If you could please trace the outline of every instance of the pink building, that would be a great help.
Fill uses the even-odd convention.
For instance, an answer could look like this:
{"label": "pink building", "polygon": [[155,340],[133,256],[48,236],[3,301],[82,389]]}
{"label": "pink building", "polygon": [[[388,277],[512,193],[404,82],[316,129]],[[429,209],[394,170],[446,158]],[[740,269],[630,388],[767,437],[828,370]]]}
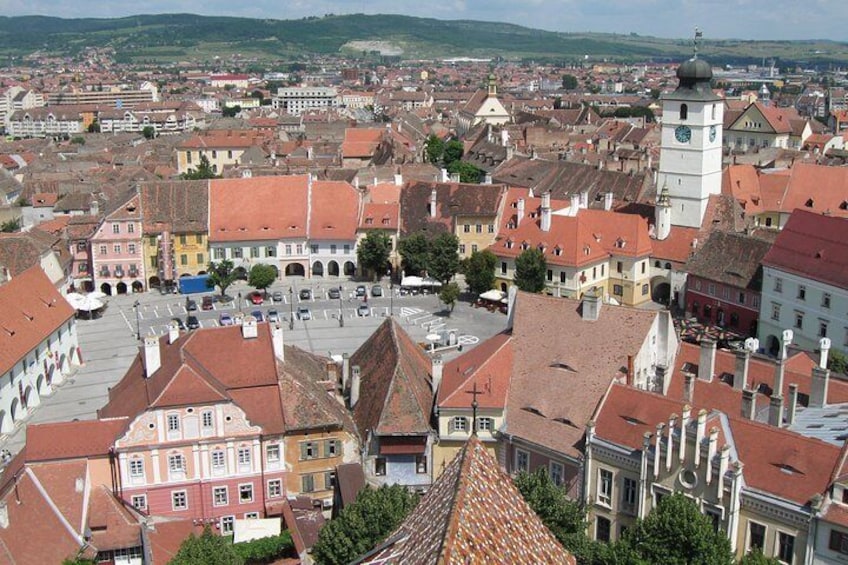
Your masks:
{"label": "pink building", "polygon": [[145,281],[142,247],[142,234],[141,213],[138,194],[133,194],[130,198],[108,212],[97,230],[91,238],[91,249],[92,271],[95,281],[95,286],[108,295],[143,291]]}
{"label": "pink building", "polygon": [[96,216],[83,215],[69,218],[67,229],[68,244],[71,257],[70,278],[75,290],[80,291],[94,291],[94,283],[90,239],[98,229],[99,221]]}

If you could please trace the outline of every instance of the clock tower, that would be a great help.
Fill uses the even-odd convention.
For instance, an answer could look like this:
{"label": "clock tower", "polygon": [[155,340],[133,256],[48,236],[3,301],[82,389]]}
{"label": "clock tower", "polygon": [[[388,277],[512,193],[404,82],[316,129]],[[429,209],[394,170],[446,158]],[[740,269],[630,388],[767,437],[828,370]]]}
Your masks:
{"label": "clock tower", "polygon": [[657,187],[667,187],[671,206],[671,225],[700,228],[710,195],[720,193],[722,176],[722,146],[723,100],[712,92],[710,82],[712,78],[711,66],[705,61],[698,58],[696,54],[677,69],[679,84],[676,91],[662,96],[662,112],[661,150]]}

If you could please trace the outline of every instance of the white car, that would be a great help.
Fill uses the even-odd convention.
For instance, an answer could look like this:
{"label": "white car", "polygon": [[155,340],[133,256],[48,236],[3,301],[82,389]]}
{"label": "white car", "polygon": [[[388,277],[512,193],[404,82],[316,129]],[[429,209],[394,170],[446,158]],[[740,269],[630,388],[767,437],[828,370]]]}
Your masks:
{"label": "white car", "polygon": [[358,316],[363,317],[371,316],[370,315],[370,309],[367,305],[363,304],[358,307],[357,312]]}
{"label": "white car", "polygon": [[305,307],[299,307],[296,313],[298,320],[311,320],[312,318],[311,312],[309,308]]}

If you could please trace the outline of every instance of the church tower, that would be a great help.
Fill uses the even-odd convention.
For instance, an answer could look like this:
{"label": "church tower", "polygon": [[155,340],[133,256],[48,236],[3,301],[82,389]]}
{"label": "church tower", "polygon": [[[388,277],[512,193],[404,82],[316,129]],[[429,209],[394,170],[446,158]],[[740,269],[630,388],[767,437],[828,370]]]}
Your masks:
{"label": "church tower", "polygon": [[[671,223],[676,226],[701,227],[710,194],[720,194],[722,175],[722,146],[723,100],[711,91],[712,68],[706,61],[698,58],[696,54],[677,69],[679,84],[676,91],[662,96],[663,117],[661,137],[661,150],[657,186],[667,187],[671,206]],[[696,32],[696,43],[701,33]]]}

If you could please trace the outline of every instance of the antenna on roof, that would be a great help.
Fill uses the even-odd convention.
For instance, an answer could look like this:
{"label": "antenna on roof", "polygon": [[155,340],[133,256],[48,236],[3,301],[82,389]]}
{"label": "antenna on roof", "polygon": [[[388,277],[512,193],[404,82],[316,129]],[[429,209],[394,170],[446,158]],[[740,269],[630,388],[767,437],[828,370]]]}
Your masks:
{"label": "antenna on roof", "polygon": [[699,48],[700,43],[703,37],[703,33],[697,25],[694,30],[693,49],[693,59],[697,59]]}

